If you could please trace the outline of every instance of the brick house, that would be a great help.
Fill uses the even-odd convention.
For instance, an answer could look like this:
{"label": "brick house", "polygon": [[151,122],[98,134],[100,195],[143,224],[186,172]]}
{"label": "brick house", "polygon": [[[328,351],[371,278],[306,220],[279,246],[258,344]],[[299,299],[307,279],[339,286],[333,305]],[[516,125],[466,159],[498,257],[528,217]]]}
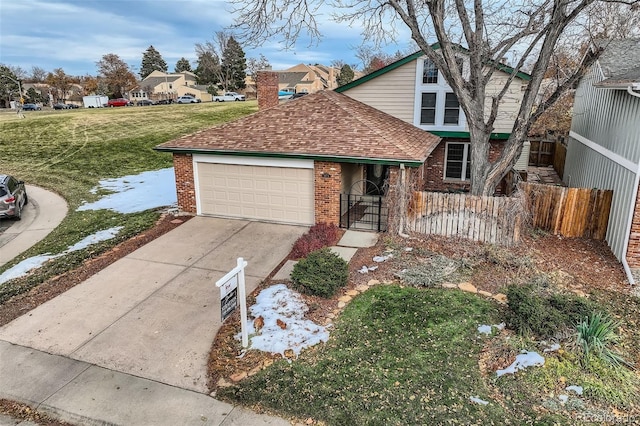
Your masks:
{"label": "brick house", "polygon": [[[372,73],[337,88],[336,91],[371,106],[417,127],[441,137],[442,141],[432,152],[425,164],[424,189],[432,191],[451,191],[468,190],[470,183],[470,153],[469,132],[464,114],[455,95],[442,74],[428,58],[420,51],[399,60]],[[528,74],[519,71],[509,86],[508,91],[500,103],[498,115],[491,138],[491,145],[489,159],[493,162],[500,154],[503,143],[509,136],[522,101],[523,93],[530,79]],[[503,64],[494,64],[495,69],[486,89],[487,98],[486,105],[490,107],[492,93],[499,93],[510,75],[515,70]],[[527,171],[529,148],[528,141],[514,169],[519,172]],[[464,75],[469,73],[469,59],[464,48],[459,48],[458,60]]]}
{"label": "brick house", "polygon": [[640,82],[640,38],[621,40],[596,40],[594,46],[604,49],[597,60],[577,86],[563,179],[568,186],[607,189],[613,190],[613,199],[605,238],[615,256],[621,261],[631,282],[640,278]]}
{"label": "brick house", "polygon": [[349,207],[341,204],[341,194],[384,196],[386,179],[394,183],[402,167],[412,171],[420,178],[424,178],[424,162],[441,141],[439,137],[342,94],[331,91],[322,91],[278,105],[277,73],[260,71],[258,79],[259,111],[254,114],[159,145],[156,150],[173,153],[179,208],[183,211],[203,215],[244,218],[266,221],[308,225],[322,222],[338,224]]}

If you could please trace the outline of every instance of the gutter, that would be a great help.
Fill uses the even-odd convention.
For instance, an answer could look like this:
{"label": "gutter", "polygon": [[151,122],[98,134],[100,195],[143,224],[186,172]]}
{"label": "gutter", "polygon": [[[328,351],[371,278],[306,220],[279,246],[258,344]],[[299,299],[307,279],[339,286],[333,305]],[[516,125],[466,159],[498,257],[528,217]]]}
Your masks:
{"label": "gutter", "polygon": [[640,97],[640,93],[633,90],[635,89],[640,91],[640,83],[632,83],[631,85],[627,86],[627,93],[631,95],[636,97]]}

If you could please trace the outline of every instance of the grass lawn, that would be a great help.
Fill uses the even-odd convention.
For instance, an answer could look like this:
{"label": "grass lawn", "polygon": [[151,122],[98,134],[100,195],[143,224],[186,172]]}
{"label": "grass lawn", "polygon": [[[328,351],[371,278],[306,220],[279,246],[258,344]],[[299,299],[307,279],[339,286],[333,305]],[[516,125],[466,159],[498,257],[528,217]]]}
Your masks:
{"label": "grass lawn", "polygon": [[27,257],[45,253],[58,253],[92,233],[116,226],[124,226],[118,237],[49,262],[34,276],[14,280],[0,286],[0,303],[15,294],[23,292],[50,277],[71,269],[88,257],[100,253],[151,226],[157,219],[160,213],[153,211],[131,214],[121,214],[108,211],[75,211],[83,201],[94,201],[100,196],[89,191],[102,179],[118,177],[172,166],[171,154],[155,152],[152,147],[177,137],[241,117],[257,110],[256,102],[236,103],[208,103],[202,104],[31,112],[25,112],[26,119],[18,119],[13,112],[0,113],[0,172],[14,175],[30,184],[43,187],[62,195],[69,204],[69,215],[48,237],[0,269],[0,273]]}
{"label": "grass lawn", "polygon": [[[476,330],[479,324],[495,324],[501,315],[495,304],[469,293],[437,289],[423,290],[390,285],[373,288],[354,299],[346,308],[336,324],[329,342],[305,353],[291,364],[281,361],[232,387],[218,389],[218,396],[249,405],[256,405],[302,419],[311,418],[333,425],[501,424],[518,424],[552,421],[552,416],[536,418],[536,413],[518,409],[508,402],[501,405],[492,399],[492,390],[483,377],[477,361],[487,337],[480,336]],[[492,402],[487,405],[480,405],[470,401],[471,396]]]}

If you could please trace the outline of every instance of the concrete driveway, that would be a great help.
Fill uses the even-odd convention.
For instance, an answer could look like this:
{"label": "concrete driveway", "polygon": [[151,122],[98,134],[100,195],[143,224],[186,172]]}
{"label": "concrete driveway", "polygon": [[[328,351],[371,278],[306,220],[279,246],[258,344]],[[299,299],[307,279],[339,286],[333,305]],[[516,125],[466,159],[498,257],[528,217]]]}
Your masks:
{"label": "concrete driveway", "polygon": [[123,258],[89,279],[0,329],[0,340],[81,361],[116,371],[198,392],[206,392],[207,359],[211,344],[220,326],[220,296],[214,282],[236,265],[236,257],[242,257],[249,263],[246,270],[247,292],[251,292],[287,255],[296,239],[307,231],[306,227],[202,217],[195,217],[177,228]]}

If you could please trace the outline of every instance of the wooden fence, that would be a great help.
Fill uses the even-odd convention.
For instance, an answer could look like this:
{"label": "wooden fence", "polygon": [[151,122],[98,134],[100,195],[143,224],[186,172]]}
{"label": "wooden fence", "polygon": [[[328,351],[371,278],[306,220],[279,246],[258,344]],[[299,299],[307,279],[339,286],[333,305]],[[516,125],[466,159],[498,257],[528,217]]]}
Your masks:
{"label": "wooden fence", "polygon": [[519,184],[527,197],[532,215],[532,226],[557,234],[569,237],[582,237],[600,240],[605,238],[613,194],[612,190],[602,190],[583,188],[570,188],[530,183]]}
{"label": "wooden fence", "polygon": [[465,194],[460,194],[425,192],[414,192],[408,214],[408,226],[411,231],[420,233],[462,237],[477,241],[508,245],[512,245],[520,240],[522,222],[522,215],[527,214],[520,198],[473,196]]}
{"label": "wooden fence", "polygon": [[553,168],[556,171],[561,180],[564,176],[564,169],[566,157],[567,149],[566,145],[563,142],[563,138],[558,138],[554,145]]}

